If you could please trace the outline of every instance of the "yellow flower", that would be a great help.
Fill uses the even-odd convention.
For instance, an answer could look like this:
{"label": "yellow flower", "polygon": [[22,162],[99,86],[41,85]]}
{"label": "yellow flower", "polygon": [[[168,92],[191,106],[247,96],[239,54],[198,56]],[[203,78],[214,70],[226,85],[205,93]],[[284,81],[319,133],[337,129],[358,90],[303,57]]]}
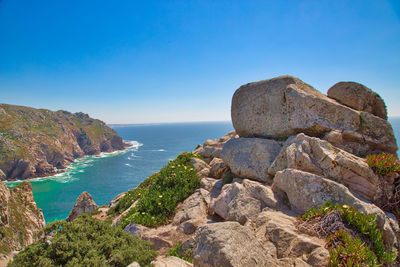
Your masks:
{"label": "yellow flower", "polygon": [[159,194],[159,198],[162,198],[164,196],[160,195]]}
{"label": "yellow flower", "polygon": [[144,213],[146,212],[142,212],[142,215],[146,214]]}
{"label": "yellow flower", "polygon": [[160,206],[161,204],[159,201],[158,205]]}
{"label": "yellow flower", "polygon": [[349,206],[345,205],[343,205],[343,208],[349,208]]}

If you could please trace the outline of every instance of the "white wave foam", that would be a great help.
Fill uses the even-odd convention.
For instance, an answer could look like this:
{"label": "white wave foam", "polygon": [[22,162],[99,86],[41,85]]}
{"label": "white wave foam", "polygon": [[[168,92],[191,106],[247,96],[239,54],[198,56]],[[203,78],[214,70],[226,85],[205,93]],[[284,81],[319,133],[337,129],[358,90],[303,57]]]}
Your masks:
{"label": "white wave foam", "polygon": [[127,166],[129,167],[132,167],[132,165],[128,163],[123,164]]}
{"label": "white wave foam", "polygon": [[[82,169],[93,166],[92,162],[105,158],[111,157],[126,153],[130,151],[137,151],[140,146],[144,145],[136,141],[123,141],[130,144],[131,146],[123,150],[116,151],[112,152],[103,152],[97,155],[90,155],[75,159],[65,170],[60,171],[64,171],[51,176],[32,178],[27,180],[34,182],[39,182],[47,180],[51,180],[63,183],[67,183],[79,179],[79,178],[73,175],[86,172]],[[13,186],[19,184],[23,180],[18,180],[14,181],[3,181],[8,186]],[[130,167],[133,167],[129,164],[124,164]],[[139,156],[134,156],[132,152],[132,157],[137,157]]]}

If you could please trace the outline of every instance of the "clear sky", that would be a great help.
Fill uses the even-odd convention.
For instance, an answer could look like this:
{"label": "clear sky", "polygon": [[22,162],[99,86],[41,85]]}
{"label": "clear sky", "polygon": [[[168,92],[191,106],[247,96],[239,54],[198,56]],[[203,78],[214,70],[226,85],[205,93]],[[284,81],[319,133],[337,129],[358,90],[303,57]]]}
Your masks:
{"label": "clear sky", "polygon": [[128,123],[229,120],[231,98],[235,90],[242,84],[286,74],[294,75],[325,93],[329,87],[339,81],[358,81],[376,91],[385,99],[390,116],[400,116],[400,1],[369,0],[353,1],[251,1],[205,1],[166,1],[36,0],[0,0],[0,103],[16,104],[56,110],[82,111],[110,123]]}

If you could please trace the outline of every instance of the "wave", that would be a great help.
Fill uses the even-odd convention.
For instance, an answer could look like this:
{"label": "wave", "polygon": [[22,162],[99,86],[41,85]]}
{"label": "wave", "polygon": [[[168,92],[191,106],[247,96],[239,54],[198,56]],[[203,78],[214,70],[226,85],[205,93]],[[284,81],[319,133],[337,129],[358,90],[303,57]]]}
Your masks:
{"label": "wave", "polygon": [[[62,183],[66,183],[74,181],[80,178],[76,176],[85,172],[85,168],[93,166],[94,162],[106,158],[117,156],[128,152],[137,151],[142,144],[136,141],[123,141],[132,145],[124,150],[115,151],[111,152],[103,152],[97,155],[88,155],[81,158],[75,159],[66,169],[62,170],[58,170],[60,173],[50,176],[27,179],[26,180],[32,182],[41,182],[45,181],[50,180]],[[14,187],[20,183],[25,180],[18,180],[14,181],[3,181],[9,187]],[[138,157],[132,153],[131,156],[134,157]],[[130,164],[126,164],[127,166],[132,167]]]}

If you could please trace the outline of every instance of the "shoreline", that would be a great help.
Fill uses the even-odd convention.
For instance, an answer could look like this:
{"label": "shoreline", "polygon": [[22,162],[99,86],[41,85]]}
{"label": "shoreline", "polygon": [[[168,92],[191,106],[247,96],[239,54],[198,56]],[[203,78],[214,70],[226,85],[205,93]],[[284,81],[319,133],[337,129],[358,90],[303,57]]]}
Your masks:
{"label": "shoreline", "polygon": [[59,177],[71,170],[74,168],[70,166],[74,164],[75,163],[80,163],[78,162],[83,161],[87,158],[88,158],[92,157],[96,159],[106,158],[119,155],[127,152],[132,148],[138,148],[144,144],[142,144],[136,141],[124,141],[125,146],[126,145],[124,149],[120,150],[116,150],[111,152],[101,152],[97,154],[87,155],[85,155],[81,157],[76,158],[70,163],[68,165],[65,169],[57,169],[57,172],[44,176],[27,178],[27,179],[6,180],[0,181],[3,182],[9,189],[11,184],[13,188],[15,186],[16,186],[20,183],[26,181],[33,182],[42,181],[53,178]]}

